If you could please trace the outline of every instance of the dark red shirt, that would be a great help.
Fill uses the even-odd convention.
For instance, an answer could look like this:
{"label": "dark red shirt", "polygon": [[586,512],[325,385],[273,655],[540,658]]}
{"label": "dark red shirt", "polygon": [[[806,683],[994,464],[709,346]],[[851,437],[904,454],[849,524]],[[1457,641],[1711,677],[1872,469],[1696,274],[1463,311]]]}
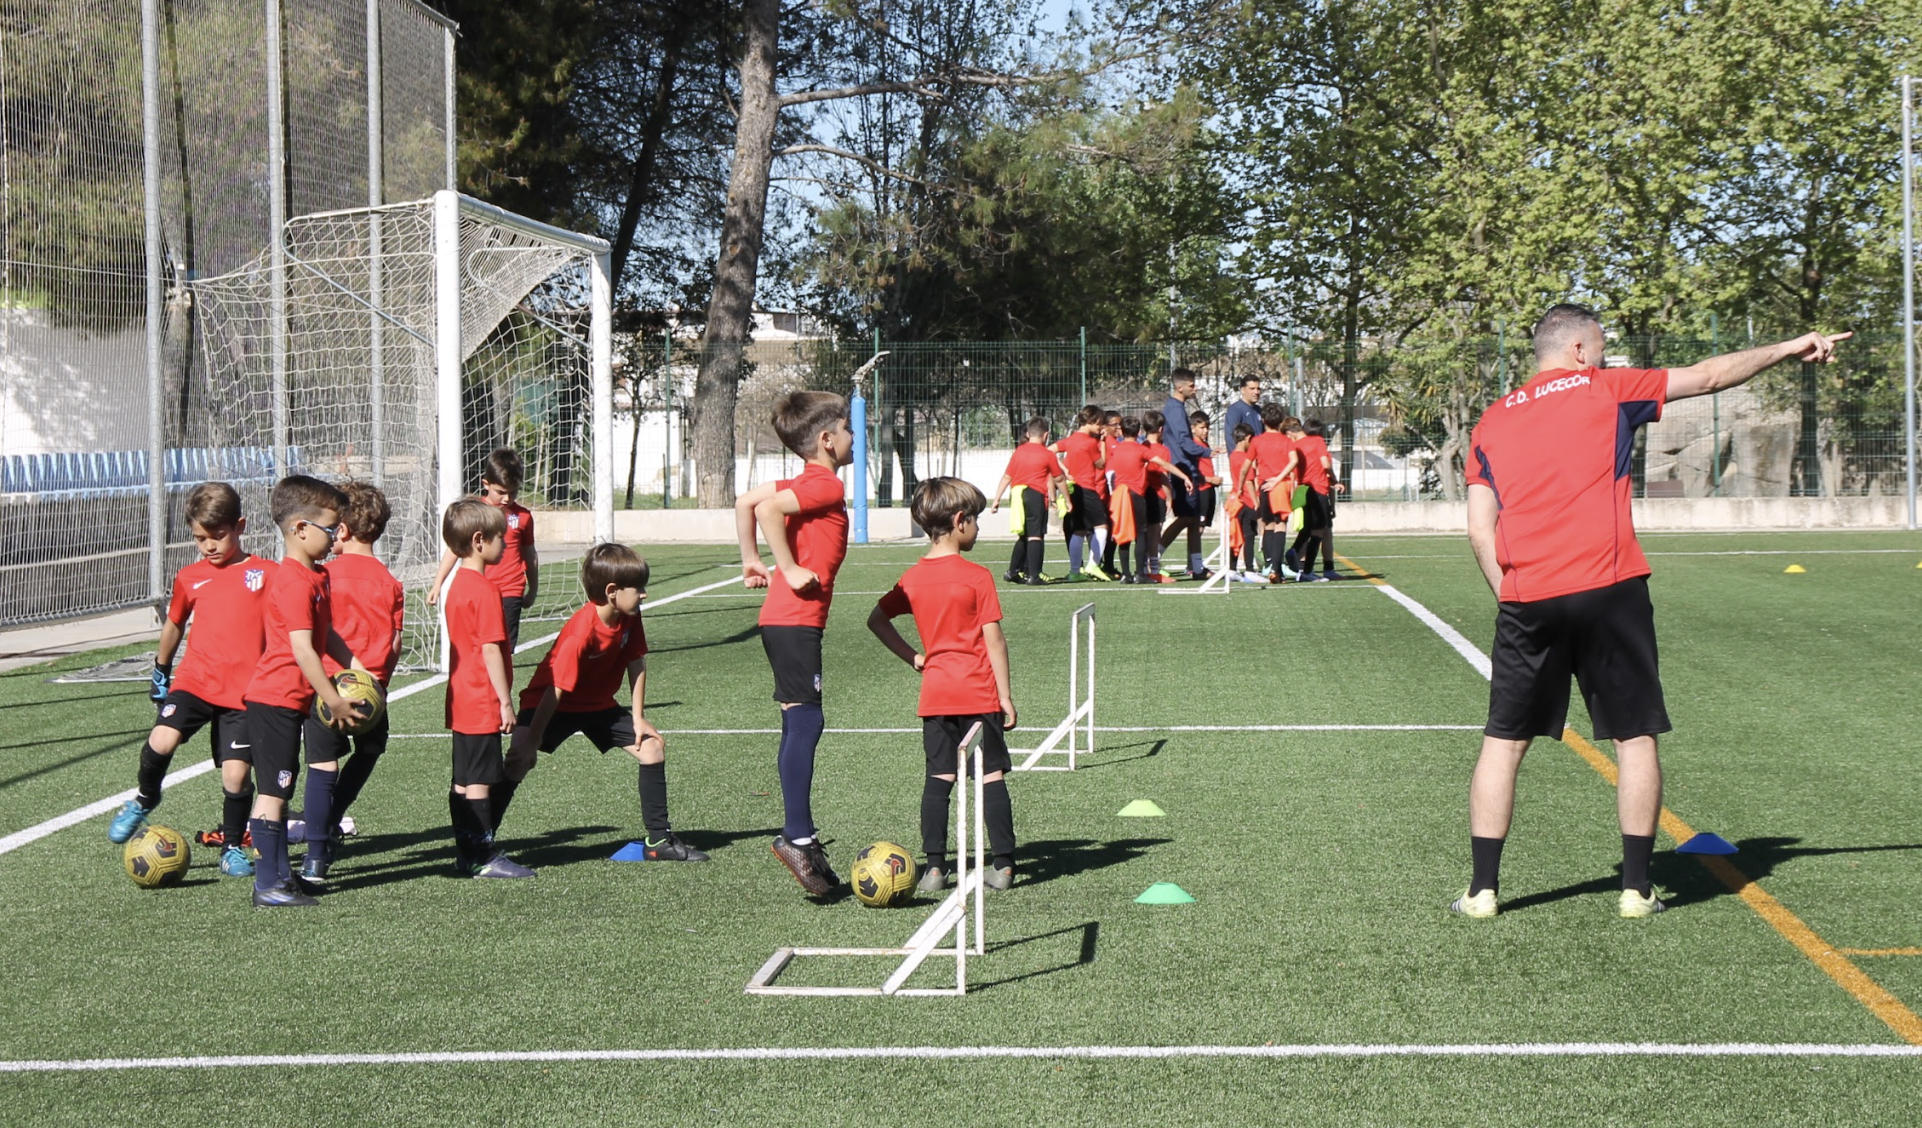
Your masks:
{"label": "dark red shirt", "polygon": [[1267,431],[1253,437],[1250,443],[1250,455],[1255,460],[1256,468],[1254,485],[1257,491],[1269,480],[1283,473],[1289,464],[1289,454],[1296,449],[1295,444],[1284,434],[1278,431]]}
{"label": "dark red shirt", "polygon": [[[404,589],[379,559],[357,553],[335,556],[324,566],[330,578],[334,628],[353,655],[385,686],[390,681],[398,661],[405,603]],[[341,671],[341,667],[322,651],[323,665],[330,676]]]}
{"label": "dark red shirt", "polygon": [[501,705],[488,672],[482,647],[489,642],[499,645],[512,683],[512,656],[506,645],[507,636],[500,592],[479,573],[465,567],[458,567],[443,604],[451,659],[446,694],[445,724],[451,731],[474,736],[500,732]]}
{"label": "dark red shirt", "polygon": [[[1159,490],[1169,477],[1168,473],[1150,463],[1146,470],[1146,488],[1150,491]],[[1151,442],[1146,444],[1150,457],[1172,462],[1171,449],[1161,442]]]}
{"label": "dark red shirt", "polygon": [[[1230,470],[1229,487],[1233,489],[1239,486],[1244,469],[1254,456],[1246,451],[1237,450],[1231,452],[1229,459]],[[1252,506],[1256,504],[1260,481],[1254,481],[1241,488],[1239,495],[1243,504]]]}
{"label": "dark red shirt", "polygon": [[1295,447],[1301,458],[1300,481],[1319,494],[1328,494],[1331,485],[1329,469],[1324,461],[1328,456],[1328,448],[1324,438],[1314,435],[1308,435],[1295,442]]}
{"label": "dark red shirt", "polygon": [[835,577],[847,554],[848,526],[845,497],[841,481],[835,473],[818,464],[808,464],[797,478],[777,482],[777,491],[792,490],[800,506],[798,513],[785,517],[786,532],[795,563],[816,573],[820,584],[804,593],[795,593],[778,568],[772,569],[768,594],[758,619],[761,626],[804,626],[824,628],[827,622]]}
{"label": "dark red shirt", "polygon": [[912,613],[925,656],[918,710],[920,717],[999,713],[999,698],[982,630],[984,625],[1001,621],[1002,613],[991,572],[959,555],[924,559],[912,566],[880,601],[880,608],[889,618]]}
{"label": "dark red shirt", "polygon": [[1060,468],[1057,461],[1044,444],[1029,441],[1018,446],[1009,461],[1006,473],[1012,485],[1025,486],[1045,494],[1051,481],[1060,475]]}
{"label": "dark red shirt", "polygon": [[243,696],[248,701],[304,711],[312,706],[316,693],[294,657],[290,636],[293,631],[311,631],[313,649],[324,653],[331,628],[331,606],[329,576],[323,568],[308,568],[283,558],[268,580],[268,596],[263,617],[264,645],[262,655]]}
{"label": "dark red shirt", "polygon": [[1075,484],[1083,488],[1095,490],[1105,495],[1105,476],[1095,465],[1095,461],[1100,455],[1102,444],[1097,438],[1084,432],[1078,431],[1065,437],[1057,444],[1065,471]]}
{"label": "dark red shirt", "polygon": [[1138,442],[1129,441],[1120,444],[1110,458],[1108,469],[1114,473],[1116,486],[1128,488],[1137,496],[1145,496],[1149,471],[1148,460],[1151,456],[1150,448]]}
{"label": "dark red shirt", "polygon": [[244,555],[221,567],[203,559],[181,569],[175,578],[168,613],[169,621],[184,628],[192,620],[189,643],[171,682],[173,687],[223,709],[239,709],[264,649],[263,623],[269,584],[277,565],[260,557]]}
{"label": "dark red shirt", "polygon": [[505,544],[501,560],[484,568],[485,578],[496,587],[501,598],[519,597],[524,595],[527,583],[527,567],[525,557],[525,547],[534,543],[534,520],[530,511],[516,502],[510,500],[502,509],[506,521]]}
{"label": "dark red shirt", "polygon": [[1215,487],[1207,479],[1215,475],[1214,464],[1211,456],[1201,456],[1197,461],[1197,468],[1199,472],[1195,480],[1195,484],[1197,491],[1209,490]]}
{"label": "dark red shirt", "polygon": [[640,616],[616,616],[613,625],[602,623],[597,606],[589,602],[570,617],[520,696],[521,710],[537,709],[548,687],[562,692],[556,710],[567,713],[594,712],[618,706],[616,697],[630,664],[642,658],[649,651]]}
{"label": "dark red shirt", "polygon": [[1666,397],[1668,370],[1593,369],[1549,370],[1490,406],[1472,431],[1468,481],[1494,490],[1500,507],[1496,531],[1497,556],[1503,570],[1500,600],[1528,602],[1599,588],[1651,573],[1632,526],[1630,467],[1636,429],[1661,417]]}

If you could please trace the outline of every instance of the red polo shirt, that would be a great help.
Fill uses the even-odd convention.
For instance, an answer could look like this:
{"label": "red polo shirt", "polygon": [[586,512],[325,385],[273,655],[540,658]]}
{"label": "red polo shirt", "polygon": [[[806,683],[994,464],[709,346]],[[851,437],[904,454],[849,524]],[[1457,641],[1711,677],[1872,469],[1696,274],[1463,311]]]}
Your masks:
{"label": "red polo shirt", "polygon": [[991,572],[957,554],[919,561],[909,569],[879,603],[883,613],[891,617],[912,613],[925,656],[918,712],[923,717],[998,713],[1001,707],[981,628],[1003,618]]}
{"label": "red polo shirt", "polygon": [[778,568],[772,569],[768,594],[759,617],[760,626],[804,626],[825,628],[836,574],[847,554],[848,520],[842,483],[836,474],[823,466],[809,463],[798,477],[777,482],[777,491],[792,490],[800,504],[799,512],[784,519],[789,545],[797,564],[816,573],[820,584],[805,593],[795,593]]}

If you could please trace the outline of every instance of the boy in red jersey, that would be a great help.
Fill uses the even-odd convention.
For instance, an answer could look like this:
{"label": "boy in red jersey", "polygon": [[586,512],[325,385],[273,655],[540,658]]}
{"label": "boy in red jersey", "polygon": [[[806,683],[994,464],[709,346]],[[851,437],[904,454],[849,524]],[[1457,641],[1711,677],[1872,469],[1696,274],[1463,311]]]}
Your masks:
{"label": "boy in red jersey", "polygon": [[1002,498],[1011,486],[1016,490],[1012,505],[1011,528],[1015,539],[1008,571],[1003,578],[1011,583],[1041,584],[1048,508],[1063,476],[1058,460],[1047,450],[1052,427],[1044,417],[1029,419],[1025,429],[1026,441],[1017,447],[997,487],[992,509],[998,511]]}
{"label": "boy in red jersey", "polygon": [[[536,601],[539,577],[533,515],[516,500],[524,479],[524,463],[518,453],[505,447],[490,452],[482,473],[481,488],[476,497],[503,512],[506,526],[502,555],[498,561],[487,566],[483,575],[496,587],[501,598],[509,655],[517,648],[520,621],[523,611]],[[431,607],[438,599],[448,576],[457,567],[458,557],[449,551],[443,557],[427,601]]]}
{"label": "boy in red jersey", "polygon": [[502,558],[507,527],[502,509],[475,497],[453,502],[442,518],[443,541],[460,562],[447,590],[445,616],[450,656],[444,717],[453,739],[452,786],[448,798],[460,872],[476,878],[509,879],[534,877],[534,871],[511,860],[494,845],[496,822],[490,789],[505,778],[501,736],[514,732],[516,719],[511,699],[511,652],[498,589],[484,578],[484,569]]}
{"label": "boy in red jersey", "polygon": [[[1099,578],[1111,578],[1102,572],[1098,563],[1106,543],[1109,520],[1106,475],[1107,460],[1102,438],[1105,415],[1097,405],[1085,405],[1076,417],[1076,429],[1053,446],[1070,484],[1070,509],[1063,522],[1063,531],[1068,543],[1071,580],[1101,573]],[[1088,547],[1093,537],[1093,554],[1089,560],[1090,572],[1083,573],[1084,552]]]}
{"label": "boy in red jersey", "polygon": [[[771,423],[784,444],[807,463],[798,477],[764,484],[740,497],[735,505],[745,587],[770,589],[758,620],[774,680],[774,696],[782,710],[782,732],[777,761],[784,806],[784,828],[771,849],[809,894],[826,895],[839,885],[811,817],[811,789],[816,753],[824,726],[822,644],[836,574],[846,555],[848,524],[844,491],[836,471],[851,462],[853,438],[848,428],[848,407],[841,395],[807,390],[789,394],[777,403]],[[767,541],[776,566],[772,571],[761,561],[756,542],[757,528]]]}
{"label": "boy in red jersey", "polygon": [[[553,753],[573,733],[583,733],[601,753],[618,746],[639,762],[638,786],[645,836],[643,860],[706,861],[709,856],[679,841],[669,822],[662,736],[644,716],[647,644],[640,613],[649,574],[648,564],[626,545],[603,543],[592,546],[582,561],[581,580],[589,601],[569,618],[520,697],[520,709],[502,780],[492,791],[496,828],[518,786],[534,765],[537,750]],[[631,685],[631,709],[624,709],[614,700],[624,675]]]}
{"label": "boy in red jersey", "polygon": [[1098,569],[1090,569],[1089,575],[1101,580],[1112,580],[1119,575],[1116,566],[1117,543],[1115,536],[1116,509],[1113,497],[1113,479],[1112,460],[1116,449],[1122,440],[1121,422],[1123,417],[1121,412],[1111,409],[1104,412],[1102,428],[1100,434],[1104,464],[1104,471],[1098,480],[1100,494],[1107,507],[1108,518]]}
{"label": "boy in red jersey", "polygon": [[[1225,498],[1228,519],[1233,522],[1231,548],[1241,561],[1240,578],[1248,581],[1256,576],[1255,554],[1260,524],[1252,465],[1253,457],[1249,449],[1255,433],[1246,423],[1237,423],[1232,434],[1233,447],[1230,453],[1228,482],[1232,484]],[[1236,561],[1232,557],[1227,566],[1233,573]]]}
{"label": "boy in red jersey", "polygon": [[[1173,579],[1161,571],[1162,544],[1160,531],[1169,511],[1168,480],[1169,472],[1179,470],[1172,461],[1172,450],[1163,440],[1166,425],[1164,412],[1148,411],[1142,417],[1142,442],[1150,449],[1151,457],[1146,476],[1146,524],[1142,526],[1141,545],[1146,554],[1148,583],[1174,583]],[[1193,490],[1193,479],[1183,470],[1178,474],[1189,489]]]}
{"label": "boy in red jersey", "polygon": [[[1112,456],[1115,485],[1113,494],[1115,539],[1119,542],[1120,580],[1125,584],[1156,583],[1149,570],[1159,526],[1154,521],[1149,497],[1150,475],[1155,469],[1171,472],[1187,480],[1187,476],[1165,458],[1157,455],[1153,446],[1143,440],[1143,421],[1129,415],[1120,423],[1124,441],[1117,445]],[[1130,553],[1135,553],[1135,564],[1130,563]]]}
{"label": "boy in red jersey", "polygon": [[[1340,578],[1335,566],[1332,535],[1333,493],[1345,491],[1345,485],[1333,477],[1333,461],[1323,436],[1324,428],[1320,419],[1309,419],[1304,423],[1295,420],[1288,433],[1296,448],[1300,469],[1302,486],[1306,487],[1304,525],[1290,553],[1300,570],[1295,578],[1300,581],[1332,581]],[[1318,576],[1315,571],[1317,550],[1322,554],[1324,570]]]}
{"label": "boy in red jersey", "polygon": [[1284,572],[1293,572],[1285,566],[1285,533],[1292,506],[1292,496],[1299,469],[1299,457],[1285,427],[1289,418],[1277,403],[1262,404],[1264,431],[1251,439],[1249,448],[1252,458],[1248,472],[1256,493],[1258,513],[1261,524],[1261,547],[1268,581],[1279,582]]}
{"label": "boy in red jersey", "polygon": [[288,858],[286,810],[299,767],[302,727],[317,698],[327,706],[336,728],[350,725],[353,713],[324,670],[322,651],[343,667],[366,669],[333,628],[330,577],[321,565],[333,549],[344,499],[338,488],[312,477],[296,475],[278,481],[270,497],[271,515],[283,538],[284,554],[269,584],[264,616],[264,651],[243,694],[248,735],[252,741],[258,791],[249,828],[259,857],[252,902],[261,907],[314,905],[307,883],[293,875]]}
{"label": "boy in red jersey", "polygon": [[[331,591],[334,628],[346,645],[386,690],[398,661],[405,602],[404,589],[375,554],[374,547],[392,515],[384,493],[370,483],[354,481],[340,487],[345,499],[335,544],[336,555],[325,565]],[[304,801],[308,849],[301,876],[310,882],[325,882],[332,857],[333,840],[340,834],[341,822],[389,743],[388,721],[385,712],[373,728],[352,738],[310,715],[304,723],[303,733],[308,766]],[[323,654],[323,666],[330,679],[343,672],[339,664]]]}
{"label": "boy in red jersey", "polygon": [[[136,796],[125,803],[110,824],[109,841],[124,843],[143,825],[162,799],[162,783],[174,752],[199,729],[209,727],[213,756],[221,771],[223,792],[221,873],[231,876],[251,875],[255,868],[242,846],[253,798],[251,741],[247,733],[242,696],[263,648],[263,617],[267,585],[276,565],[242,551],[239,543],[246,526],[237,492],[227,483],[209,482],[196,485],[185,498],[184,515],[201,558],[176,574],[169,607],[155,657],[151,695],[158,707],[157,721],[140,753]],[[176,674],[171,666],[191,619],[192,645]]]}
{"label": "boy in red jersey", "polygon": [[[1001,628],[1002,612],[990,572],[961,556],[974,546],[985,498],[973,485],[954,477],[922,480],[911,503],[914,519],[933,542],[929,554],[909,569],[871,612],[867,625],[879,640],[922,676],[918,712],[922,719],[926,765],[920,820],[926,868],[918,889],[938,894],[948,878],[948,813],[960,743],[974,723],[982,724],[983,809],[992,860],[982,879],[989,889],[1006,889],[1012,884],[1015,839],[1005,774],[1013,768],[1003,733],[1016,725],[1006,641]],[[912,615],[924,650],[917,652],[899,633],[892,620],[907,613]]]}
{"label": "boy in red jersey", "polygon": [[[1188,413],[1190,436],[1196,445],[1206,452],[1196,457],[1197,473],[1194,477],[1194,513],[1190,516],[1178,515],[1163,533],[1162,546],[1164,552],[1185,527],[1188,534],[1189,578],[1205,581],[1213,574],[1205,567],[1205,554],[1199,549],[1203,530],[1211,528],[1216,517],[1217,487],[1222,484],[1222,478],[1217,474],[1210,440],[1212,419],[1206,411],[1196,410]],[[1232,558],[1223,563],[1224,568],[1232,569]]]}

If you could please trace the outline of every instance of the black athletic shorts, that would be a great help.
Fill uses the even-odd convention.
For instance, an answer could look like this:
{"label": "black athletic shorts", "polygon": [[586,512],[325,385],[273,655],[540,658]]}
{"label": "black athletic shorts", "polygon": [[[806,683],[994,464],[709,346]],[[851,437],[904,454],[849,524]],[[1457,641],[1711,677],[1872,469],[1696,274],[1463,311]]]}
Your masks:
{"label": "black athletic shorts", "polygon": [[956,773],[958,749],[969,728],[977,721],[983,724],[981,748],[984,774],[1012,771],[1012,765],[1003,730],[1003,717],[998,712],[978,715],[954,715],[922,717],[926,769],[929,775],[947,775]]}
{"label": "black athletic shorts", "polygon": [[174,729],[185,742],[204,727],[208,727],[213,759],[218,765],[232,759],[252,763],[251,742],[246,725],[246,709],[227,709],[211,704],[191,693],[172,689],[159,705],[156,726]]}
{"label": "black athletic shorts", "polygon": [[308,714],[303,710],[248,701],[246,705],[246,725],[251,742],[258,794],[284,800],[290,798],[295,788],[300,762],[302,728]]}
{"label": "black athletic shorts", "polygon": [[506,656],[511,664],[512,654],[517,646],[520,623],[526,600],[521,596],[503,596],[502,601],[503,616],[507,638]]}
{"label": "black athletic shorts", "polygon": [[304,721],[303,732],[307,764],[337,762],[351,754],[375,759],[382,755],[386,749],[390,732],[388,716],[384,713],[372,729],[358,736],[352,736],[329,727],[310,714]]}
{"label": "black athletic shorts", "polygon": [[[1167,503],[1162,497],[1159,490],[1151,489],[1143,496],[1146,502],[1147,522],[1155,534],[1154,541],[1158,551],[1160,528],[1167,516]],[[1178,489],[1178,484],[1170,482],[1170,485]]]}
{"label": "black athletic shorts", "polygon": [[1309,488],[1307,492],[1304,508],[1303,526],[1306,531],[1331,527],[1333,518],[1333,504],[1331,495]]}
{"label": "black athletic shorts", "polygon": [[1092,489],[1076,485],[1072,487],[1071,509],[1063,524],[1063,531],[1068,535],[1087,535],[1098,529],[1106,528],[1109,523],[1108,502]]}
{"label": "black athletic shorts", "polygon": [[822,647],[823,631],[820,627],[790,626],[762,626],[761,636],[774,678],[774,701],[783,704],[822,704]]}
{"label": "black athletic shorts", "polygon": [[502,750],[502,737],[500,733],[470,734],[452,732],[452,783],[458,786],[478,784],[488,786],[504,780],[504,760]]}
{"label": "black athletic shorts", "polygon": [[1285,524],[1286,517],[1274,509],[1271,502],[1270,491],[1264,490],[1258,490],[1258,500],[1255,509],[1258,518],[1262,523]]}
{"label": "black athletic shorts", "polygon": [[1216,498],[1217,490],[1211,489],[1196,491],[1197,500],[1194,515],[1202,528],[1211,527],[1214,521],[1216,512]]}
{"label": "black athletic shorts", "polygon": [[[1200,512],[1199,490],[1189,488],[1178,479],[1170,476],[1166,483],[1173,514],[1177,517],[1189,517],[1198,516]],[[1188,467],[1181,467],[1193,477],[1199,474],[1198,470]]]}
{"label": "black athletic shorts", "polygon": [[1566,727],[1571,673],[1579,684],[1593,723],[1595,739],[1627,739],[1671,730],[1659,675],[1655,629],[1646,576],[1601,588],[1533,602],[1502,602],[1499,607],[1493,652],[1489,716],[1485,735],[1515,741],[1536,736],[1560,737]]}
{"label": "black athletic shorts", "polygon": [[1021,490],[1021,503],[1023,507],[1024,530],[1022,534],[1023,539],[1044,539],[1047,531],[1048,508],[1048,492],[1028,487]]}
{"label": "black athletic shorts", "polygon": [[[601,710],[581,712],[554,711],[539,742],[539,751],[552,753],[569,737],[577,733],[584,734],[599,751],[604,753],[614,748],[628,749],[634,745],[636,737],[631,710],[617,706]],[[522,710],[517,717],[517,724],[523,728],[531,726],[536,710]]]}

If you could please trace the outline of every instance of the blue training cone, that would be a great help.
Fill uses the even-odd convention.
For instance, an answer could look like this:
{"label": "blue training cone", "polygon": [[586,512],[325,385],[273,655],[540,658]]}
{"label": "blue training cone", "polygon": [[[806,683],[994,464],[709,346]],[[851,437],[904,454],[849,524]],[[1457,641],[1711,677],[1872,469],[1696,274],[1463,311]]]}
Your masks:
{"label": "blue training cone", "polygon": [[1704,832],[1696,834],[1676,847],[1676,853],[1706,855],[1732,855],[1738,852],[1737,847],[1714,833]]}
{"label": "blue training cone", "polygon": [[613,854],[611,860],[622,862],[638,862],[646,860],[646,849],[643,842],[630,842],[619,849]]}

